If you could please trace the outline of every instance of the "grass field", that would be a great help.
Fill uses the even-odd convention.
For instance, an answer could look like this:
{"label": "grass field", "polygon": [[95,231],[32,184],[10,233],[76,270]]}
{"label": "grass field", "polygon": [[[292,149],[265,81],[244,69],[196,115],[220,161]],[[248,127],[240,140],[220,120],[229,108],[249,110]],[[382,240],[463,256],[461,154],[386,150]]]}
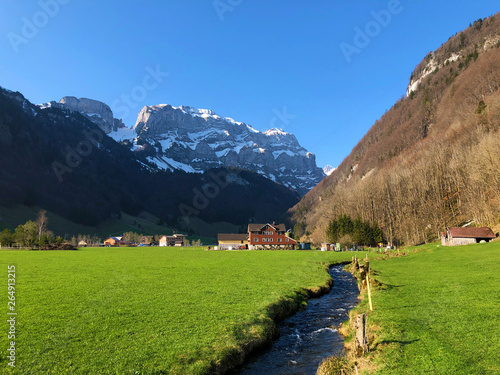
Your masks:
{"label": "grass field", "polygon": [[[500,374],[500,242],[454,247],[439,247],[435,245],[426,245],[417,252],[408,256],[369,262],[375,279],[383,284],[374,293],[374,311],[368,314],[369,334],[377,334],[370,354],[373,363],[377,365],[376,374]],[[367,311],[366,300],[357,308],[363,312]]]}
{"label": "grass field", "polygon": [[[291,305],[304,302],[304,296],[296,293],[306,288],[313,288],[327,284],[329,277],[323,265],[351,259],[352,254],[310,251],[204,251],[199,248],[98,248],[75,251],[0,251],[0,274],[3,280],[0,292],[0,299],[4,316],[3,331],[0,335],[0,347],[5,354],[8,347],[7,333],[9,328],[7,321],[7,266],[16,266],[16,374],[162,374],[199,374],[228,358],[233,360],[241,355],[244,347],[254,340],[263,341],[270,336],[271,316],[279,314],[285,300]],[[0,373],[9,373],[6,354],[0,357]]]}

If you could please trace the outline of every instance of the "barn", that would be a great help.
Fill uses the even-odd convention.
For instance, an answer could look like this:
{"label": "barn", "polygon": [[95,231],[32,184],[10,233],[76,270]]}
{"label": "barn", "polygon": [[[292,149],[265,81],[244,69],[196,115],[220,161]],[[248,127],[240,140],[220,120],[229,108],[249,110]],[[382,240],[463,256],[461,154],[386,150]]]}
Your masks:
{"label": "barn", "polygon": [[219,249],[223,250],[242,249],[248,249],[248,233],[243,234],[239,234],[219,233],[218,236],[218,241]]}
{"label": "barn", "polygon": [[490,228],[486,227],[480,227],[476,228],[472,227],[453,227],[447,229],[446,233],[443,233],[442,238],[442,246],[454,246],[465,245],[469,244],[478,243],[482,241],[488,242],[496,237]]}

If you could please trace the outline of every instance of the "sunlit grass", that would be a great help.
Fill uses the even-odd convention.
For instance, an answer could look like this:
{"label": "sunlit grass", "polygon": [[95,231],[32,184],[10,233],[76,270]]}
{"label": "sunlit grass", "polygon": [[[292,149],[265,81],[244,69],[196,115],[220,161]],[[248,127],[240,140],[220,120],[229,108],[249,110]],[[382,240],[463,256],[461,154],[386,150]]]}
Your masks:
{"label": "sunlit grass", "polygon": [[[408,256],[370,263],[376,279],[384,284],[374,292],[374,311],[369,314],[368,318],[371,329],[378,328],[375,341],[371,344],[375,361],[378,366],[377,374],[500,374],[500,321],[499,317],[500,301],[500,242],[454,247],[442,247],[435,245],[426,245],[422,250]],[[366,312],[366,304],[359,307]]]}
{"label": "sunlit grass", "polygon": [[[224,355],[241,353],[241,346],[269,335],[268,306],[286,298],[303,303],[304,297],[297,298],[297,292],[305,288],[311,289],[326,284],[329,277],[323,265],[351,259],[352,254],[314,251],[204,251],[200,248],[100,248],[75,251],[0,251],[0,275],[6,280],[7,265],[16,264],[17,286],[16,374],[44,373],[58,374],[65,373],[85,374],[96,373],[130,374],[137,373],[205,373],[212,364],[220,363]],[[0,295],[6,318],[7,306],[7,289],[5,280]],[[8,370],[6,356],[0,356],[0,373]],[[1,334],[0,347],[7,349],[7,335]],[[6,333],[8,328],[5,318],[3,326]]]}

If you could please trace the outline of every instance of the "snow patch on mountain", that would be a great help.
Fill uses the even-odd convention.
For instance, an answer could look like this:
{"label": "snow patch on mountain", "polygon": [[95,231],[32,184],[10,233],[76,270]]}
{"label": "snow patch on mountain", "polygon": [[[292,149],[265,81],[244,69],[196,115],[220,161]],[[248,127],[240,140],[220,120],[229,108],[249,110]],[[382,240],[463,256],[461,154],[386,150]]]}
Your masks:
{"label": "snow patch on mountain", "polygon": [[163,156],[159,156],[155,157],[148,157],[147,160],[155,164],[160,168],[166,171],[181,170],[190,173],[203,173],[203,170],[197,170],[188,165]]}
{"label": "snow patch on mountain", "polygon": [[133,128],[125,127],[121,128],[119,128],[112,132],[107,135],[114,139],[114,140],[118,142],[121,142],[125,140],[131,140],[135,139],[136,135],[136,134]]}
{"label": "snow patch on mountain", "polygon": [[321,168],[317,167],[314,154],[310,153],[300,145],[294,135],[277,128],[262,132],[249,125],[229,117],[223,117],[210,110],[184,106],[175,107],[167,104],[145,106],[139,114],[134,129],[136,133],[134,143],[147,143],[153,148],[160,159],[155,158],[151,159],[162,169],[165,165],[161,160],[169,159],[168,165],[175,169],[175,161],[181,164],[179,168],[185,170],[186,164],[196,171],[201,171],[216,167],[238,167],[252,170],[289,187],[295,188],[300,194],[304,194],[318,183],[325,176]]}
{"label": "snow patch on mountain", "polygon": [[329,165],[326,165],[323,169],[324,174],[328,176],[332,174],[336,169],[337,168],[335,168],[328,164]]}

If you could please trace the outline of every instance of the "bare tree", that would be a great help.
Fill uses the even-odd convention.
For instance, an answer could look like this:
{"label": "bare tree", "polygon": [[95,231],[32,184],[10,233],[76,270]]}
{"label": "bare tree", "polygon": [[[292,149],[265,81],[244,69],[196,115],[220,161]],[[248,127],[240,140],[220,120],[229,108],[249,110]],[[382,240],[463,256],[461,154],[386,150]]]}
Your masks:
{"label": "bare tree", "polygon": [[140,234],[133,232],[125,232],[123,235],[123,240],[127,243],[131,245],[132,244],[137,245],[139,244],[142,237],[142,234]]}
{"label": "bare tree", "polygon": [[38,216],[36,222],[38,238],[38,242],[40,243],[41,238],[43,234],[47,233],[48,219],[46,215],[46,210],[41,210],[38,212]]}

